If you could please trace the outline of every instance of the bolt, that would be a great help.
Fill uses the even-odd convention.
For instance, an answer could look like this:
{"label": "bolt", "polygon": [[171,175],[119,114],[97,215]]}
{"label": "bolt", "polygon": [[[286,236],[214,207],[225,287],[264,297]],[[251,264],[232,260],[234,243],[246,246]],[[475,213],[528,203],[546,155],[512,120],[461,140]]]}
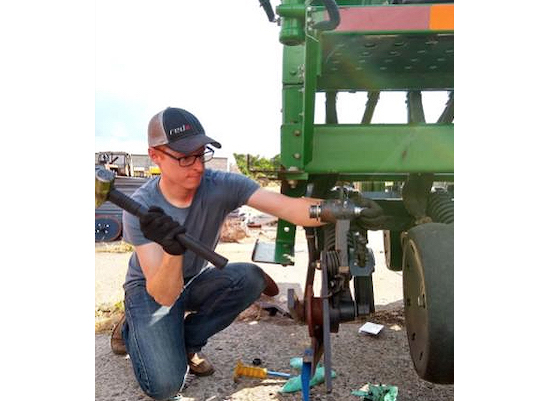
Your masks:
{"label": "bolt", "polygon": [[296,136],[300,136],[301,134],[301,130],[297,129],[293,131],[293,134]]}
{"label": "bolt", "polygon": [[289,233],[290,232],[290,228],[287,226],[286,226],[283,228],[284,232]]}
{"label": "bolt", "polygon": [[292,155],[294,156],[293,157],[296,159],[300,159],[301,157],[300,153],[296,153]]}
{"label": "bolt", "polygon": [[[290,188],[295,189],[297,185],[297,180],[288,180],[288,185],[289,183]],[[289,229],[287,226],[286,229],[287,227],[289,231]]]}

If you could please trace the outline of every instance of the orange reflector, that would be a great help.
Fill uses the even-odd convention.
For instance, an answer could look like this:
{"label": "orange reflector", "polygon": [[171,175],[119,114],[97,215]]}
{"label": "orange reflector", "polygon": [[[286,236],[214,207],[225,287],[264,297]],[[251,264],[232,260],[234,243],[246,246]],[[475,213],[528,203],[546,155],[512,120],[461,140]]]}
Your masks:
{"label": "orange reflector", "polygon": [[430,11],[430,30],[454,30],[454,5],[448,4],[443,4],[441,5],[432,5]]}

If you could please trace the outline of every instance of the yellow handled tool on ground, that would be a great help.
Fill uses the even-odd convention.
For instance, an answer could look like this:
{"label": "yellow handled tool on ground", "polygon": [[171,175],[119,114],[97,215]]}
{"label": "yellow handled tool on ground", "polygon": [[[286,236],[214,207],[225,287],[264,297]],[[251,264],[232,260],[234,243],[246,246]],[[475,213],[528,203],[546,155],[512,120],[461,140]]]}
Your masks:
{"label": "yellow handled tool on ground", "polygon": [[238,361],[234,370],[234,381],[237,382],[241,376],[263,379],[269,376],[285,378],[290,378],[291,376],[290,374],[286,373],[271,371],[267,370],[266,368],[262,368],[253,366],[243,365],[241,361]]}

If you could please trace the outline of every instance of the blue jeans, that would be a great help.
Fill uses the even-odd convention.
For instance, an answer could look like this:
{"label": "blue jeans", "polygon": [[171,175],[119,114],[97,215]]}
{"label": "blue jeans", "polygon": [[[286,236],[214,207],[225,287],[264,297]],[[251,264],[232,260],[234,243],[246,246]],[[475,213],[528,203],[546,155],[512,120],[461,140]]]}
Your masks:
{"label": "blue jeans", "polygon": [[[187,369],[187,354],[199,351],[206,344],[208,339],[231,324],[237,316],[257,299],[266,286],[261,268],[251,263],[230,263],[222,269],[211,268],[199,275],[187,286],[173,305],[169,307],[158,304],[146,291],[145,282],[126,291],[125,296],[125,306],[126,322],[123,326],[122,331],[127,351],[131,359],[135,375],[140,386],[147,395],[157,400],[164,400],[176,394],[182,387]],[[192,312],[185,317],[187,311]]]}

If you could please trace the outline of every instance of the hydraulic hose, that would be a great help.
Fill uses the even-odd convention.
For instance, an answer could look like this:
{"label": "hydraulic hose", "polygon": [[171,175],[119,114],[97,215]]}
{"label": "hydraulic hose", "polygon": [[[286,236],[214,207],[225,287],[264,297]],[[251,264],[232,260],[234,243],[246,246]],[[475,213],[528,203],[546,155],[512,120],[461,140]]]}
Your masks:
{"label": "hydraulic hose", "polygon": [[335,0],[322,0],[327,11],[329,15],[329,20],[317,22],[312,28],[322,31],[333,30],[339,25],[340,21],[340,16],[339,9]]}

